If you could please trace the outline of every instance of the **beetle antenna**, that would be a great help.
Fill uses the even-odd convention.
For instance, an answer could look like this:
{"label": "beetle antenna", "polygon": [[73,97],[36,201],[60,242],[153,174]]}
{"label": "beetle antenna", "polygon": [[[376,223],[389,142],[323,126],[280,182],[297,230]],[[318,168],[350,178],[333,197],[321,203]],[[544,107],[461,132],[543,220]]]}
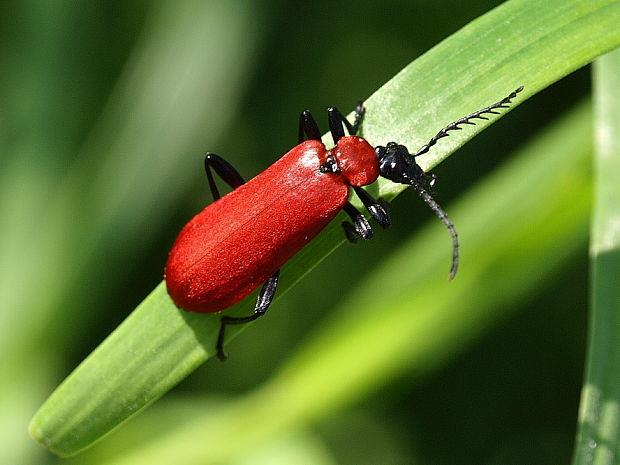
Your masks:
{"label": "beetle antenna", "polygon": [[459,246],[458,235],[452,223],[443,209],[422,186],[422,185],[416,182],[411,182],[412,187],[424,201],[428,205],[444,224],[451,235],[453,248],[452,263],[449,276],[449,280],[451,280],[455,277],[459,263]]}
{"label": "beetle antenna", "polygon": [[457,120],[442,129],[426,144],[421,147],[413,156],[414,158],[427,152],[428,152],[431,147],[436,144],[439,139],[449,136],[449,131],[458,130],[463,129],[459,126],[465,124],[471,125],[475,125],[474,119],[488,120],[488,118],[482,115],[487,114],[498,114],[500,113],[494,110],[508,108],[511,100],[515,98],[519,92],[523,91],[523,86],[521,86],[500,101]]}

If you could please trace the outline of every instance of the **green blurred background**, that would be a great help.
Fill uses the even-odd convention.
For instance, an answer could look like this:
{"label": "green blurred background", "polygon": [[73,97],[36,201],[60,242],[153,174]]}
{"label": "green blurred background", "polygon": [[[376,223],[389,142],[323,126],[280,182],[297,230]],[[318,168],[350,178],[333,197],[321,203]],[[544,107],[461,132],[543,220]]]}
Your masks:
{"label": "green blurred background", "polygon": [[[2,464],[42,464],[60,462],[26,435],[27,422],[51,391],[160,282],[167,251],[184,222],[211,200],[201,164],[206,150],[225,156],[246,178],[256,174],[295,144],[298,112],[309,107],[325,131],[324,109],[333,104],[346,112],[429,48],[501,1],[359,1],[355,2],[213,1],[40,2],[31,0],[2,2],[0,20],[0,158],[0,210],[2,214],[0,288],[3,298],[0,329],[3,370],[0,391]],[[498,324],[439,369],[414,382],[405,375],[362,402],[311,427],[314,446],[337,464],[453,463],[524,464],[567,463],[571,456],[585,348],[587,295],[587,243],[583,243],[570,263],[524,301],[516,302],[511,318]],[[209,361],[209,381],[201,368],[157,404],[158,411],[142,421],[144,429],[184,418],[179,412],[193,408],[190,399],[225,398],[248,391],[267,379],[292,349],[380,258],[433,215],[410,191],[393,202],[394,227],[371,242],[339,249],[276,304],[279,309],[250,327],[230,345],[231,362]],[[438,199],[445,206],[505,160],[512,150],[589,93],[589,69],[573,74],[519,107],[436,169]],[[123,448],[117,434],[97,445],[102,450]],[[440,128],[422,128],[429,136]]]}

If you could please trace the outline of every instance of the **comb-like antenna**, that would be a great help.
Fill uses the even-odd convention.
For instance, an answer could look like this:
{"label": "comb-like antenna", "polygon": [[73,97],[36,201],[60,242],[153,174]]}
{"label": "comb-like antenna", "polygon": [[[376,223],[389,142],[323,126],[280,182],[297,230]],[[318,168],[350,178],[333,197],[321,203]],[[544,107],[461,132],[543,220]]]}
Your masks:
{"label": "comb-like antenna", "polygon": [[457,120],[442,129],[426,144],[421,147],[413,156],[414,158],[427,152],[428,152],[431,147],[436,144],[439,139],[449,136],[448,131],[461,130],[459,126],[463,124],[474,125],[473,119],[478,119],[487,120],[489,119],[481,115],[488,114],[499,114],[495,109],[503,109],[508,108],[508,106],[518,93],[523,90],[523,86],[521,86],[500,101],[496,103]]}
{"label": "comb-like antenna", "polygon": [[411,183],[412,187],[427,204],[445,225],[451,235],[453,248],[452,261],[449,277],[449,281],[455,277],[459,263],[459,248],[458,235],[452,223],[443,209],[423,187],[418,182]]}

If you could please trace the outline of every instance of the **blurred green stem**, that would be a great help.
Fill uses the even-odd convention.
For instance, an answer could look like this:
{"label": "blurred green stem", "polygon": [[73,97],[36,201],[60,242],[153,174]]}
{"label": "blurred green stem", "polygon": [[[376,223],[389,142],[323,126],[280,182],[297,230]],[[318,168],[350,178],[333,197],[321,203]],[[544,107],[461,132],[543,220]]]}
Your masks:
{"label": "blurred green stem", "polygon": [[574,465],[612,465],[620,463],[620,257],[620,51],[617,50],[597,60],[594,67],[595,103],[594,213],[592,220],[590,253],[592,268],[590,336],[586,379],[583,388]]}

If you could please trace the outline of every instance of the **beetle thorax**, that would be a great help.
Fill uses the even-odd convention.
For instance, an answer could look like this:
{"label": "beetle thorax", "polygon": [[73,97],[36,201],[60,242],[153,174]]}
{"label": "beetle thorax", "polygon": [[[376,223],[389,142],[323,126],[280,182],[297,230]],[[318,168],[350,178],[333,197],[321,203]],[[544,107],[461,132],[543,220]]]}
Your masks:
{"label": "beetle thorax", "polygon": [[363,138],[356,136],[345,136],[340,139],[334,148],[329,151],[329,155],[335,158],[339,172],[345,178],[347,183],[352,186],[364,186],[372,183],[379,177],[379,163],[374,148]]}

